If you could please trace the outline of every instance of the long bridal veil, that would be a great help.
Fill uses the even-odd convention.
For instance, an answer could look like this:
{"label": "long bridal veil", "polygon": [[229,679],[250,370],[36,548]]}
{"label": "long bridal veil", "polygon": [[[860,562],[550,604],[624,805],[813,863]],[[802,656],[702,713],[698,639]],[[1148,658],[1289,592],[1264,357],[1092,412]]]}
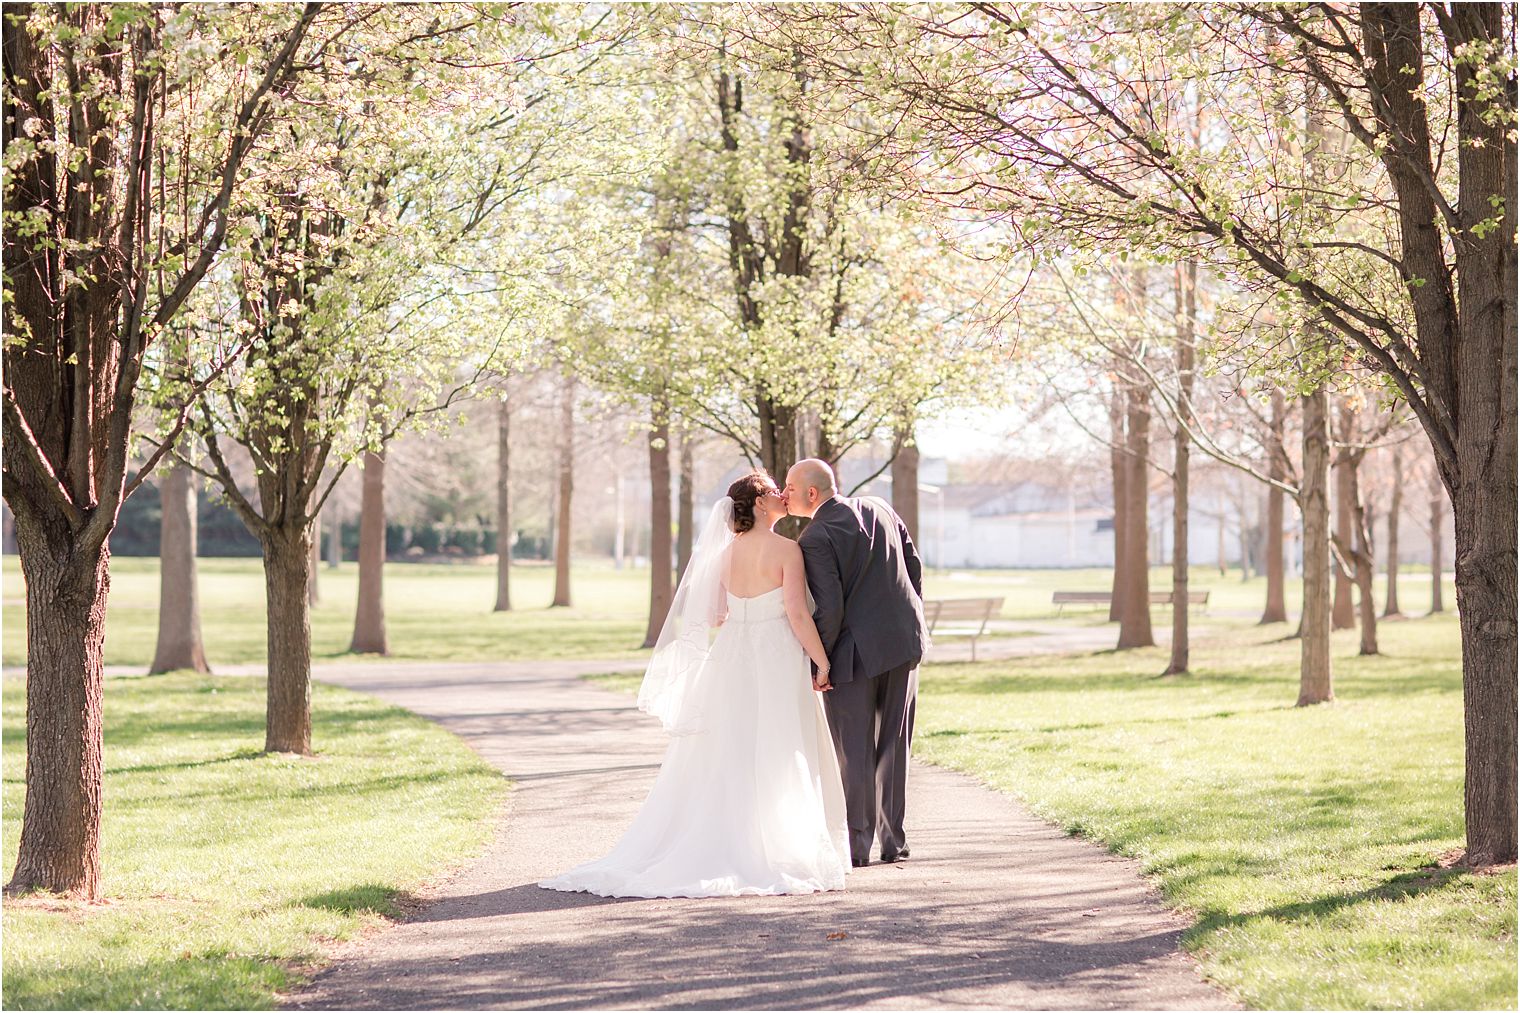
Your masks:
{"label": "long bridal veil", "polygon": [[637,698],[639,709],[659,718],[665,730],[673,734],[691,734],[701,727],[702,715],[694,691],[711,648],[712,633],[722,623],[726,610],[723,574],[727,549],[733,540],[733,500],[726,496],[715,503],[698,538],[658,638]]}
{"label": "long bridal veil", "polygon": [[843,888],[850,865],[843,787],[820,697],[812,688],[807,657],[790,626],[780,591],[741,599],[727,593],[725,569],[732,541],[732,501],[724,499],[713,508],[674,599],[640,690],[639,705],[673,733],[649,792],[625,832],[608,853],[540,883],[545,888],[624,897],[698,897],[794,894]]}

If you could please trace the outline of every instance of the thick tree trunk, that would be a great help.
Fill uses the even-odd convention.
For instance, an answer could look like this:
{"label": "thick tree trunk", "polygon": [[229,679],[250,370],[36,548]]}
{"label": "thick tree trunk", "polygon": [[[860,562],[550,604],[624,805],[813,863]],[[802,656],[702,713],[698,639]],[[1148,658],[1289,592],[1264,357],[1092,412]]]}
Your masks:
{"label": "thick tree trunk", "polygon": [[1379,654],[1377,638],[1377,615],[1373,592],[1373,583],[1375,564],[1374,546],[1371,541],[1369,520],[1366,508],[1361,496],[1359,482],[1360,456],[1352,467],[1351,500],[1353,513],[1355,580],[1358,591],[1358,610],[1361,630],[1359,653],[1364,656]]}
{"label": "thick tree trunk", "polygon": [[197,541],[197,491],[193,472],[184,465],[177,464],[165,471],[159,485],[162,505],[160,554],[160,599],[157,644],[149,672],[155,674],[186,669],[204,673],[210,671],[205,654],[201,632],[196,561]]}
{"label": "thick tree trunk", "polygon": [[1432,482],[1430,506],[1431,556],[1431,614],[1444,613],[1443,557],[1444,537],[1443,539],[1444,514],[1447,497],[1444,487],[1437,480]]}
{"label": "thick tree trunk", "polygon": [[100,896],[99,832],[101,819],[103,646],[109,579],[109,547],[103,544],[92,554],[82,555],[78,541],[61,521],[40,520],[13,499],[18,547],[26,589],[27,655],[27,713],[26,790],[17,862],[8,889],[16,892],[41,889],[93,900]]}
{"label": "thick tree trunk", "polygon": [[1302,478],[1299,501],[1303,522],[1303,611],[1300,624],[1301,656],[1299,706],[1328,702],[1334,698],[1330,650],[1330,557],[1328,397],[1321,388],[1303,397],[1303,421]]}
{"label": "thick tree trunk", "polygon": [[504,396],[498,405],[498,467],[496,493],[497,499],[496,523],[497,537],[497,587],[494,611],[511,611],[510,587],[512,522],[510,496],[510,430],[511,404]]}
{"label": "thick tree trunk", "polygon": [[[1335,499],[1335,534],[1341,545],[1350,547],[1353,540],[1353,491],[1356,479],[1353,473],[1356,465],[1348,446],[1355,440],[1354,414],[1343,404],[1339,412],[1340,424],[1339,436],[1342,447],[1336,455],[1333,470],[1336,490]],[[1356,625],[1352,578],[1341,565],[1336,565],[1334,569],[1332,619],[1332,630],[1351,629]]]}
{"label": "thick tree trunk", "polygon": [[912,426],[896,434],[898,452],[891,465],[893,509],[903,521],[911,537],[915,542],[919,541],[920,506],[919,501],[919,478],[920,454]]}
{"label": "thick tree trunk", "polygon": [[554,596],[550,607],[567,607],[571,605],[571,560],[574,441],[574,377],[565,376],[561,394],[561,421],[559,441],[557,513],[555,536],[555,579]]}
{"label": "thick tree trunk", "polygon": [[[1474,477],[1459,488],[1456,504],[1456,590],[1458,615],[1462,632],[1466,770],[1465,805],[1468,841],[1467,864],[1480,865],[1513,862],[1516,858],[1516,715],[1517,703],[1516,642],[1516,497],[1514,463],[1515,426],[1512,412],[1507,421],[1496,420],[1497,444],[1509,452],[1507,476],[1504,462],[1488,466],[1469,458],[1464,463]],[[1463,457],[1478,448],[1462,443],[1458,448]]]}
{"label": "thick tree trunk", "polygon": [[263,540],[267,609],[267,645],[266,752],[311,753],[310,622],[309,607],[305,591],[309,574],[311,528],[270,528]]}
{"label": "thick tree trunk", "polygon": [[[1284,544],[1284,491],[1274,486],[1269,486],[1267,491],[1265,547],[1266,601],[1259,624],[1286,622]],[[1285,482],[1287,459],[1283,441],[1286,411],[1285,395],[1279,388],[1272,391],[1272,412],[1268,445],[1270,477]]]}
{"label": "thick tree trunk", "polygon": [[1127,394],[1116,368],[1114,388],[1109,401],[1110,441],[1110,464],[1114,511],[1113,526],[1113,541],[1114,545],[1109,622],[1120,622],[1125,591],[1128,584],[1127,571],[1129,560],[1125,539],[1128,531],[1127,511],[1129,503],[1127,484],[1130,471],[1125,446],[1125,421]]}
{"label": "thick tree trunk", "polygon": [[349,651],[357,653],[387,654],[388,650],[383,591],[385,551],[384,455],[366,451],[363,461],[361,512],[360,517],[358,595],[354,629]]}
{"label": "thick tree trunk", "polygon": [[[1517,156],[1513,117],[1515,105],[1512,70],[1507,90],[1497,91],[1479,77],[1479,63],[1464,60],[1457,74],[1464,94],[1495,94],[1489,114],[1465,102],[1458,119],[1469,139],[1460,146],[1462,233],[1455,239],[1459,282],[1460,338],[1455,344],[1460,421],[1455,450],[1457,476],[1449,479],[1456,522],[1455,557],[1456,598],[1462,637],[1466,769],[1465,810],[1468,844],[1466,864],[1514,863],[1517,857],[1517,335],[1520,325],[1517,319]],[[1505,8],[1498,4],[1472,4],[1456,9],[1457,22],[1476,47],[1504,48]],[[1502,220],[1481,233],[1475,224],[1493,217],[1495,197],[1502,201]]]}
{"label": "thick tree trunk", "polygon": [[694,459],[691,429],[683,425],[680,438],[679,483],[676,553],[677,565],[677,581],[683,578],[692,554],[694,538]]}
{"label": "thick tree trunk", "polygon": [[651,574],[649,615],[643,647],[653,647],[657,641],[673,600],[671,475],[670,430],[667,410],[657,403],[654,408],[648,442],[651,494],[651,533],[650,548]]}
{"label": "thick tree trunk", "polygon": [[777,481],[783,481],[787,472],[797,459],[797,413],[795,409],[779,404],[767,395],[761,394],[757,399],[757,406],[761,424],[760,433],[761,466]]}
{"label": "thick tree trunk", "polygon": [[1385,618],[1402,616],[1398,595],[1399,563],[1399,534],[1404,474],[1402,452],[1396,447],[1392,456],[1391,466],[1392,486],[1387,516],[1385,568],[1386,572],[1385,606],[1382,614]]}
{"label": "thick tree trunk", "polygon": [[[796,409],[779,404],[763,392],[757,399],[760,428],[761,467],[779,484],[784,484],[786,474],[798,458],[799,415]],[[805,523],[803,518],[788,516],[778,521],[775,532],[794,539],[800,536]]]}
{"label": "thick tree trunk", "polygon": [[1127,421],[1128,464],[1125,485],[1127,503],[1125,511],[1126,529],[1124,541],[1126,555],[1118,649],[1154,646],[1150,611],[1149,590],[1148,467],[1150,410],[1147,388],[1137,383],[1131,391]]}

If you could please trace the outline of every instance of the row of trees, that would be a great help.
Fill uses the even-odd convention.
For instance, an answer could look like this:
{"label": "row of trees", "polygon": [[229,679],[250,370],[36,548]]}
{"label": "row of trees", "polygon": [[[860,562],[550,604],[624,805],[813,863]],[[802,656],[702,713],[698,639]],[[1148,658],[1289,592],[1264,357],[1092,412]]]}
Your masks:
{"label": "row of trees", "polygon": [[[1406,405],[1428,439],[1457,522],[1456,581],[1463,641],[1468,861],[1512,861],[1516,853],[1516,142],[1515,9],[1503,4],[1251,5],[1202,9],[1137,5],[1023,6],[988,3],[956,7],[832,7],[794,4],[757,10],[746,37],[778,67],[802,67],[835,117],[856,123],[859,109],[874,111],[872,139],[901,172],[883,183],[1004,224],[1016,242],[1040,259],[1105,259],[1137,253],[1190,274],[1193,262],[1229,280],[1236,298],[1216,309],[1220,331],[1233,332],[1238,358],[1301,402],[1304,434],[1297,493],[1308,545],[1329,544],[1330,391],[1350,375]],[[1305,552],[1304,703],[1328,698],[1329,553]],[[1183,281],[1178,331],[1196,327]],[[1146,421],[1138,416],[1125,438],[1139,445]],[[1187,399],[1179,388],[1178,424],[1187,423]]]}
{"label": "row of trees", "polygon": [[[19,855],[10,886],[99,895],[101,649],[111,533],[121,502],[169,456],[216,481],[263,547],[269,607],[267,749],[310,750],[308,595],[312,523],[345,464],[407,426],[425,422],[476,377],[511,366],[528,341],[514,323],[537,304],[536,265],[562,243],[516,214],[592,157],[570,140],[608,107],[569,99],[579,73],[630,26],[590,10],[583,18],[487,9],[309,5],[302,7],[8,6],[5,13],[5,494],[13,512],[28,594],[28,777]],[[252,488],[240,486],[229,459],[235,444],[254,462]],[[137,441],[143,441],[142,467],[129,472]]]}
{"label": "row of trees", "polygon": [[[1204,334],[1214,361],[1244,363],[1254,390],[1302,405],[1299,461],[1274,452],[1272,483],[1301,504],[1306,545],[1329,545],[1330,396],[1357,382],[1379,403],[1401,399],[1427,436],[1454,507],[1467,714],[1469,859],[1502,862],[1515,857],[1515,289],[1513,9],[1496,4],[1287,8],[773,6],[653,9],[322,6],[6,8],[5,494],[14,512],[29,596],[28,795],[13,886],[99,893],[101,647],[110,532],[122,499],[169,455],[219,483],[263,548],[269,604],[268,749],[310,750],[308,595],[313,522],[347,462],[363,457],[366,500],[382,501],[387,440],[530,360],[561,372],[557,541],[569,548],[577,378],[618,396],[646,417],[655,532],[670,532],[671,432],[684,426],[723,435],[777,475],[805,452],[834,459],[861,440],[892,432],[907,490],[914,423],[943,400],[989,389],[989,305],[1024,345],[1041,336],[1021,311],[1010,267],[1035,263],[1042,279],[1130,255],[1174,276],[1175,375],[1160,377],[1145,339],[1115,341],[1117,480],[1142,482],[1154,404],[1180,433],[1171,474],[1186,487],[1188,444],[1207,447],[1192,396]],[[1304,703],[1329,697],[1330,552],[1305,552]],[[659,565],[651,584],[651,633],[669,600],[672,571]],[[361,587],[360,622],[383,614],[378,584]],[[1122,545],[1131,564],[1144,520],[1126,512]],[[361,558],[384,550],[379,521],[361,531]],[[253,461],[252,485],[239,485],[232,446]],[[1206,314],[1196,301],[1206,278],[1224,293]],[[509,472],[510,414],[501,413],[503,473]],[[130,475],[134,433],[144,437],[144,467]],[[555,600],[568,603],[568,551]],[[1126,318],[1141,319],[1133,280]]]}
{"label": "row of trees", "polygon": [[[309,606],[317,517],[351,461],[362,461],[361,580],[353,649],[385,651],[383,593],[385,448],[396,433],[443,420],[456,398],[493,389],[520,364],[561,364],[556,604],[568,604],[577,376],[648,411],[650,467],[668,476],[671,427],[723,432],[779,474],[804,451],[833,457],[885,426],[908,442],[915,411],[973,363],[935,355],[920,369],[915,329],[950,309],[898,275],[912,251],[938,249],[928,225],[862,199],[859,174],[832,181],[838,151],[822,162],[783,73],[754,81],[727,65],[711,26],[597,10],[328,6],[295,8],[13,7],[6,9],[5,481],[28,587],[28,787],[20,854],[10,885],[98,896],[103,612],[108,589],[108,539],[123,499],[165,463],[166,579],[188,597],[163,611],[195,629],[192,474],[213,482],[263,548],[268,618],[267,750],[311,751]],[[206,664],[196,641],[165,628],[157,667]],[[642,68],[701,54],[691,73],[647,82]],[[674,574],[657,566],[649,629],[661,622]],[[501,408],[501,474],[509,473],[510,403]],[[726,275],[736,299],[714,305],[709,282]],[[773,159],[772,132],[789,122],[790,153]],[[669,116],[686,125],[672,134],[651,129]],[[502,496],[498,529],[510,530],[510,503]],[[496,607],[511,607],[505,566]]]}

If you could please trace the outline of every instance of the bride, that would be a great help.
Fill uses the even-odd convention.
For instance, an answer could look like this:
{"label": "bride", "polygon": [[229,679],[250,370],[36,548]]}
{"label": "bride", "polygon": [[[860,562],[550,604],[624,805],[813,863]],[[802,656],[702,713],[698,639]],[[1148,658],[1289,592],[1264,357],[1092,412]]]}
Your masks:
{"label": "bride", "polygon": [[829,663],[809,610],[802,552],[796,543],[771,530],[786,513],[778,488],[759,470],[739,479],[716,505],[694,551],[641,686],[639,708],[658,717],[673,736],[652,789],[627,831],[608,855],[538,884],[545,888],[621,897],[693,897],[791,894],[842,889],[850,863],[841,778],[821,701],[809,674],[809,658],[818,667],[817,686],[827,686]]}

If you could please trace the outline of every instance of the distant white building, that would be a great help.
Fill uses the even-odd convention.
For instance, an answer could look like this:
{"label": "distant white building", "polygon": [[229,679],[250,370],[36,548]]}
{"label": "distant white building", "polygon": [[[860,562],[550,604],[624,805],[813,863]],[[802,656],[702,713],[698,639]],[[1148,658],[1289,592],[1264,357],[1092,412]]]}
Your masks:
{"label": "distant white building", "polygon": [[[919,530],[915,541],[926,564],[937,569],[1102,568],[1114,565],[1114,511],[1107,483],[1067,484],[1063,477],[980,484],[948,483],[949,463],[943,458],[923,458],[919,471]],[[1253,570],[1262,569],[1259,488],[1243,503],[1229,487],[1197,481],[1192,491],[1189,524],[1189,560],[1194,565],[1239,566],[1243,555],[1250,555]],[[839,472],[842,492],[893,499],[890,471],[881,459],[845,457]],[[1167,484],[1153,482],[1149,508],[1150,558],[1154,566],[1170,563],[1173,545],[1172,506]],[[1403,562],[1429,562],[1429,536],[1421,527],[1424,518],[1409,511],[1405,502],[1399,555]],[[1285,505],[1284,556],[1289,574],[1300,571],[1301,539],[1297,509],[1290,499]],[[1384,521],[1379,520],[1374,529],[1374,550],[1382,566]],[[1452,558],[1449,511],[1445,521],[1446,566]],[[736,467],[729,471],[716,495],[744,469]]]}

